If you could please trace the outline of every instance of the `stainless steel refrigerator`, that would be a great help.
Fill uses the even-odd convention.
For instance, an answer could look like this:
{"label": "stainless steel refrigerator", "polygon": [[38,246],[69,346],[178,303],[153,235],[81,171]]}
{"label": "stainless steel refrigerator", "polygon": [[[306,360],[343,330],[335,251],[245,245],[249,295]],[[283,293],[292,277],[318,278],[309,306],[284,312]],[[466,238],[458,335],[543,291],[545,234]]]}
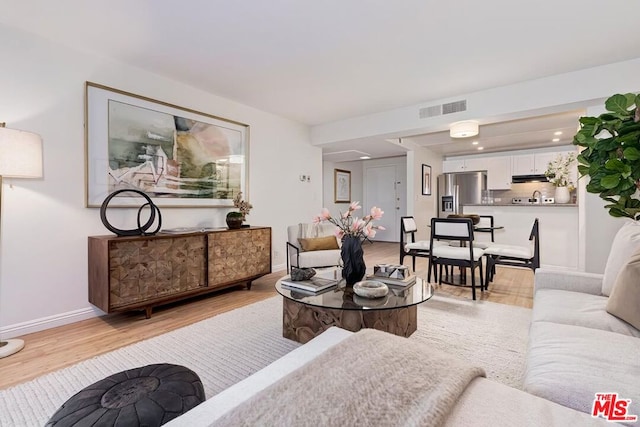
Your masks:
{"label": "stainless steel refrigerator", "polygon": [[463,205],[474,204],[481,204],[483,196],[486,192],[487,188],[487,176],[486,172],[461,172],[459,173],[446,173],[438,176],[438,217],[446,217],[451,214],[463,214]]}

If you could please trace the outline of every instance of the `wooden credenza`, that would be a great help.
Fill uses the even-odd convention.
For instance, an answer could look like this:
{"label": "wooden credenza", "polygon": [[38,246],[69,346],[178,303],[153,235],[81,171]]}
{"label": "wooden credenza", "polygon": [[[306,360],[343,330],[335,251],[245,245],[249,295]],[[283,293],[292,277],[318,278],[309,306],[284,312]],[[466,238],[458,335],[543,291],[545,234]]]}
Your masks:
{"label": "wooden credenza", "polygon": [[105,236],[89,236],[88,243],[89,302],[108,313],[135,310],[144,310],[148,319],[151,315],[152,307],[237,285],[246,285],[250,290],[252,281],[271,272],[271,227],[251,227],[234,230],[220,230],[183,234],[160,234],[152,236],[118,237],[113,235]]}

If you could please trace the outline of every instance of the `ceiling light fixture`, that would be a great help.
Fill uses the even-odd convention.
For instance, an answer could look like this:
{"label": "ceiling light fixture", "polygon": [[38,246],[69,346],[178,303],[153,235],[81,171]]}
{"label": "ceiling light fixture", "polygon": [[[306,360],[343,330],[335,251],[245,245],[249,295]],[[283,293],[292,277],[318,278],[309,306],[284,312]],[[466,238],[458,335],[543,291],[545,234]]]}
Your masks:
{"label": "ceiling light fixture", "polygon": [[563,132],[561,131],[558,131],[554,132],[554,136],[555,135],[557,136],[562,135]]}
{"label": "ceiling light fixture", "polygon": [[485,148],[481,147],[476,148],[479,150],[483,150]]}
{"label": "ceiling light fixture", "polygon": [[558,138],[554,138],[553,137],[552,142],[558,142],[561,140]]}
{"label": "ceiling light fixture", "polygon": [[463,138],[470,137],[478,135],[479,131],[479,124],[475,121],[470,120],[468,121],[463,121],[454,123],[450,125],[450,136],[453,138]]}
{"label": "ceiling light fixture", "polygon": [[370,159],[372,158],[369,156],[362,156],[359,158],[363,160]]}
{"label": "ceiling light fixture", "polygon": [[477,145],[480,143],[478,141],[474,141],[473,140],[472,145]]}

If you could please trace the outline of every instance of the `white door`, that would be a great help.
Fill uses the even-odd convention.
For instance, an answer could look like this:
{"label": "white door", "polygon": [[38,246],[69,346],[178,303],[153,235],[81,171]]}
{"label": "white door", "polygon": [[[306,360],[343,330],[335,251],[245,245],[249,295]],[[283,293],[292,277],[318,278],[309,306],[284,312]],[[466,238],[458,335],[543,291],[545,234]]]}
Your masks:
{"label": "white door", "polygon": [[404,201],[404,197],[400,192],[407,188],[404,184],[405,177],[399,176],[396,165],[382,166],[365,168],[364,193],[363,213],[357,216],[362,217],[368,214],[372,206],[380,207],[384,212],[384,216],[373,224],[382,226],[387,230],[379,231],[376,235],[375,240],[396,242],[399,241],[399,226],[400,214],[404,211],[401,206]]}

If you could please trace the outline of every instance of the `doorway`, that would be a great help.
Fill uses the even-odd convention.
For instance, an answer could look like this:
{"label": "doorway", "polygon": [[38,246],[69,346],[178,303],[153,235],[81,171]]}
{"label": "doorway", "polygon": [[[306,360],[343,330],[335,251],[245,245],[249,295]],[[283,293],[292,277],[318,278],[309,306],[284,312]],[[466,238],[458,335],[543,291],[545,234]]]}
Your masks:
{"label": "doorway", "polygon": [[384,212],[383,216],[380,220],[376,221],[375,225],[383,226],[386,230],[377,232],[375,240],[380,241],[395,242],[399,242],[399,225],[400,217],[406,214],[406,159],[404,165],[397,164],[373,166],[364,165],[364,193],[363,216],[367,214],[369,209],[374,206],[381,208]]}

